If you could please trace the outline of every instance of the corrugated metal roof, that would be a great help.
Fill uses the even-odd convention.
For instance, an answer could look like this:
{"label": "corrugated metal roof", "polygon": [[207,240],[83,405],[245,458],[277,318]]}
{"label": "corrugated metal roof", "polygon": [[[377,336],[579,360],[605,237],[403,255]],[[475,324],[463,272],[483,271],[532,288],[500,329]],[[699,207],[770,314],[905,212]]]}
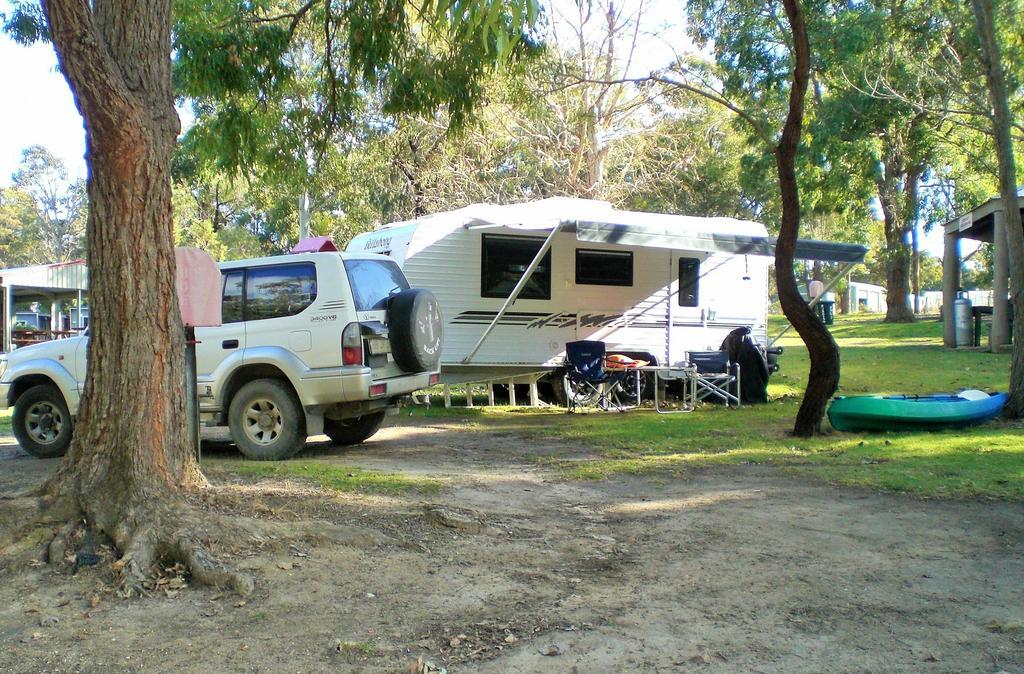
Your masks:
{"label": "corrugated metal roof", "polygon": [[88,269],[84,260],[76,260],[71,262],[11,268],[0,270],[0,284],[7,286],[32,287],[65,290],[88,290]]}

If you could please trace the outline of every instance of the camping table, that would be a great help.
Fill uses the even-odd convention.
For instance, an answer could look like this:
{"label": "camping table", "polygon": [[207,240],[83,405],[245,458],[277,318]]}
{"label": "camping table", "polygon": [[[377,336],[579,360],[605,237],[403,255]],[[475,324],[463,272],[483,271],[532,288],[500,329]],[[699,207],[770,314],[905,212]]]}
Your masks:
{"label": "camping table", "polygon": [[[685,412],[692,412],[695,408],[697,371],[695,366],[665,366],[649,365],[631,369],[636,370],[637,383],[636,387],[639,404],[640,391],[639,372],[649,372],[654,374],[654,406],[656,413],[665,414]],[[664,401],[659,401],[659,379],[670,380],[682,380],[683,393],[680,408],[673,410],[666,409],[661,406]]]}

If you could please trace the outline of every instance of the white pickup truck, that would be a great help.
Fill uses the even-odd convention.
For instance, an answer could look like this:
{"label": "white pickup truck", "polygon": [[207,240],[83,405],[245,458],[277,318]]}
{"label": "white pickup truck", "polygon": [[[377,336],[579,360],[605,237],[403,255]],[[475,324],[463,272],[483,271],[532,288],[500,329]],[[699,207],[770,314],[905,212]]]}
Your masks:
{"label": "white pickup truck", "polygon": [[[358,444],[378,431],[387,412],[395,410],[403,397],[438,381],[443,325],[437,301],[428,290],[411,289],[401,269],[385,255],[334,253],[296,254],[221,263],[223,326],[196,329],[199,408],[204,426],[227,425],[240,451],[251,459],[274,460],[290,457],[304,446],[307,436],[325,433],[337,444]],[[21,348],[0,358],[0,408],[13,407],[13,431],[21,447],[38,458],[63,455],[73,435],[74,420],[87,371],[88,335]]]}

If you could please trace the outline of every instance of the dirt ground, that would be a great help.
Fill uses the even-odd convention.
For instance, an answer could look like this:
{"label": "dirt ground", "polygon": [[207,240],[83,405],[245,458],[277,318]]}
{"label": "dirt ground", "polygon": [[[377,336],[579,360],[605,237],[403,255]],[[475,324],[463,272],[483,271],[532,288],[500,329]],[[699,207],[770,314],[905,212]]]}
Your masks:
{"label": "dirt ground", "polygon": [[[461,421],[406,420],[357,449],[344,450],[317,443],[304,455],[348,465],[443,478],[449,486],[438,494],[393,497],[334,494],[303,482],[242,477],[217,469],[206,503],[219,512],[262,519],[277,530],[243,550],[217,550],[222,559],[255,575],[257,590],[248,600],[186,585],[171,573],[145,598],[122,599],[113,595],[103,563],[63,577],[42,566],[0,574],[0,671],[402,672],[422,657],[422,672],[803,671],[1024,672],[1024,505],[1007,503],[922,501],[801,481],[767,467],[747,466],[649,478],[623,477],[591,482],[564,481],[527,458],[540,453],[580,451],[471,427]],[[31,485],[50,475],[57,463],[28,458],[7,438],[0,438],[0,494]],[[222,460],[237,456],[224,445],[206,450]]]}

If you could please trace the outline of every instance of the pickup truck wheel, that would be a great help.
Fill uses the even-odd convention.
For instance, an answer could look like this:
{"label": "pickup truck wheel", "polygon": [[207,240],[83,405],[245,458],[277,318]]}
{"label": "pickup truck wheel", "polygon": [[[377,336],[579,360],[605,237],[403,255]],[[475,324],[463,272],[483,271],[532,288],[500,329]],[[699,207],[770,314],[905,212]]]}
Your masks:
{"label": "pickup truck wheel", "polygon": [[38,458],[55,458],[64,455],[72,439],[74,422],[60,391],[52,385],[38,385],[29,389],[19,397],[14,407],[12,422],[13,432],[20,446],[28,453]]}
{"label": "pickup truck wheel", "polygon": [[353,445],[361,443],[374,435],[382,426],[386,413],[382,411],[355,418],[338,421],[325,419],[324,424],[324,433],[330,437],[333,444],[338,445]]}
{"label": "pickup truck wheel", "polygon": [[288,385],[276,379],[259,379],[248,383],[241,387],[230,402],[228,418],[231,434],[242,454],[249,459],[260,460],[282,460],[290,457],[304,447],[306,436],[305,417],[299,401]]}
{"label": "pickup truck wheel", "polygon": [[407,372],[423,372],[435,369],[441,357],[443,325],[439,305],[435,296],[427,290],[420,288],[406,289],[390,298],[388,312],[388,319],[392,356],[401,369]]}

